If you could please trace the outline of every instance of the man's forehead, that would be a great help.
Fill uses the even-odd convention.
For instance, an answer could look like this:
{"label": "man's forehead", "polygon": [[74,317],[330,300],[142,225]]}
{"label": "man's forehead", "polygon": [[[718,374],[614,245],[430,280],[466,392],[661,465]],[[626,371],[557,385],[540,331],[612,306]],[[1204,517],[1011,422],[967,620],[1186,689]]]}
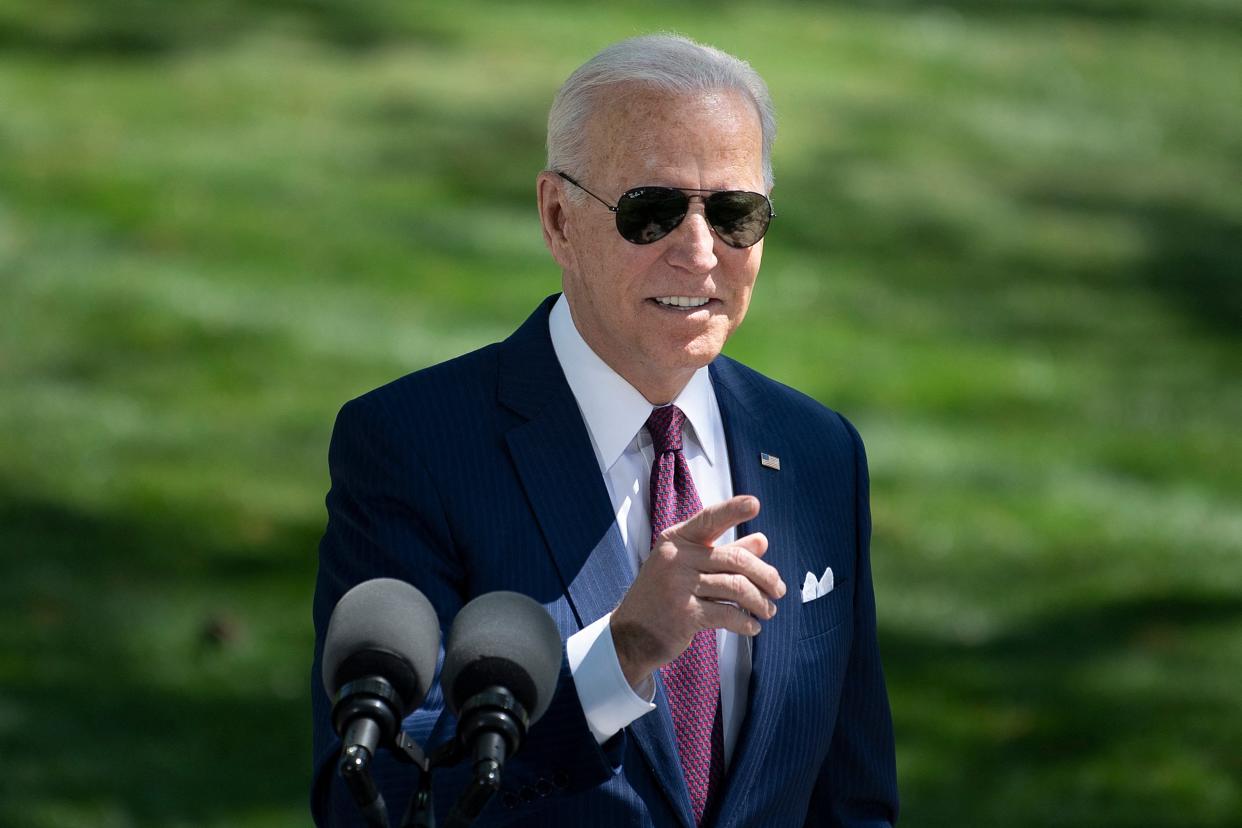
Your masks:
{"label": "man's forehead", "polygon": [[656,172],[662,167],[675,166],[681,152],[698,152],[718,164],[748,166],[757,161],[755,154],[761,146],[760,123],[753,104],[739,92],[732,90],[715,90],[680,93],[646,87],[637,87],[610,95],[594,114],[588,126],[587,136],[592,168],[602,173],[613,171],[624,173]]}

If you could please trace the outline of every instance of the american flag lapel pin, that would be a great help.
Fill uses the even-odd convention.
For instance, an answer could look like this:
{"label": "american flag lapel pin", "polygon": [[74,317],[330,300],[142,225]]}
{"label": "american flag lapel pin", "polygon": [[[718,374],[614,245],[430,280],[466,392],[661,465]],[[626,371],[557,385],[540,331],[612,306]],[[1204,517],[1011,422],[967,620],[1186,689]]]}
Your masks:
{"label": "american flag lapel pin", "polygon": [[760,457],[761,465],[765,467],[776,471],[780,471],[780,459],[776,456],[761,452]]}

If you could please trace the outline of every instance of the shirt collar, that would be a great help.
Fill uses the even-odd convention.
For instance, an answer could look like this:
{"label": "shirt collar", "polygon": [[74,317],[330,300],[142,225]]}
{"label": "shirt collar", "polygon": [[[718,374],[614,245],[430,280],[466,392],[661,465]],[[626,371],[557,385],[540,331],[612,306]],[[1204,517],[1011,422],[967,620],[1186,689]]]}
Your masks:
{"label": "shirt collar", "polygon": [[[557,299],[549,316],[549,329],[553,348],[585,421],[602,472],[607,472],[616,462],[643,426],[654,407],[646,398],[600,358],[584,340],[573,322],[564,294]],[[719,418],[709,371],[706,366],[697,370],[673,401],[685,414],[693,432],[690,436],[698,444],[709,464],[714,464],[713,422]]]}

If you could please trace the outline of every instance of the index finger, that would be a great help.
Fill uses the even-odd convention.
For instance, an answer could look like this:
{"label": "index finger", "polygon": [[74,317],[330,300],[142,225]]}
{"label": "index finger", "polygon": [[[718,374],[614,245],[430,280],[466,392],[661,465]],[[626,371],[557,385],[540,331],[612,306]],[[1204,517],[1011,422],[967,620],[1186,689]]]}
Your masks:
{"label": "index finger", "polygon": [[760,508],[758,499],[749,495],[739,495],[705,508],[682,524],[678,532],[689,541],[704,546],[709,546],[727,530],[758,515]]}

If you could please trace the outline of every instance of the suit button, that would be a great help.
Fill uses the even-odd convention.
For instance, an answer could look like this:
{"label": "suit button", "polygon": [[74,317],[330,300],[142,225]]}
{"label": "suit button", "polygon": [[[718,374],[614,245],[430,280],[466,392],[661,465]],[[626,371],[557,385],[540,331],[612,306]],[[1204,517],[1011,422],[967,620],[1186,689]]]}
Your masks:
{"label": "suit button", "polygon": [[520,795],[522,800],[527,803],[532,802],[536,799],[536,792],[534,788],[528,785],[523,785],[520,790]]}
{"label": "suit button", "polygon": [[509,809],[513,809],[517,807],[519,803],[518,797],[511,792],[505,792],[502,797],[502,801],[505,807]]}
{"label": "suit button", "polygon": [[535,787],[539,797],[543,798],[549,795],[554,789],[552,783],[548,780],[544,778],[540,778],[537,782]]}
{"label": "suit button", "polygon": [[552,782],[554,786],[560,789],[568,788],[569,782],[569,777],[567,772],[563,770],[556,770],[552,777]]}

